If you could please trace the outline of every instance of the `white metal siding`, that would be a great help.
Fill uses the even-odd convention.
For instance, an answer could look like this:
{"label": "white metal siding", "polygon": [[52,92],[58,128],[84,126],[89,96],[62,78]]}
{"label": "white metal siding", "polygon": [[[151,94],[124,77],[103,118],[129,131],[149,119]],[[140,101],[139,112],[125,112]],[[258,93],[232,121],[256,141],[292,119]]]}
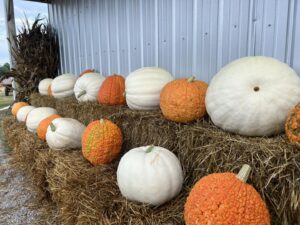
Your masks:
{"label": "white metal siding", "polygon": [[76,74],[87,68],[95,68],[104,75],[115,73],[126,75],[137,68],[145,66],[158,66],[168,70],[178,77],[194,75],[207,82],[224,65],[237,58],[249,55],[263,55],[276,57],[280,60],[289,63],[300,74],[300,2],[295,0],[175,0],[55,0],[49,6],[49,13],[50,21],[57,30],[60,44],[61,73],[70,72]]}

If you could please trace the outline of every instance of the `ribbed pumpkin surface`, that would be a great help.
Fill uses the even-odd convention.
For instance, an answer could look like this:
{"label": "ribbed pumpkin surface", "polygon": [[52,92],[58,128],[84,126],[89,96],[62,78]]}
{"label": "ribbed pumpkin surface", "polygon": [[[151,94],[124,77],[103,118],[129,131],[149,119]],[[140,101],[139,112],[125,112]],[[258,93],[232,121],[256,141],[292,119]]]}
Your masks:
{"label": "ribbed pumpkin surface", "polygon": [[109,120],[103,119],[92,122],[88,125],[84,131],[82,138],[82,148],[83,156],[94,165],[98,165],[110,163],[112,161],[117,158],[121,150],[122,145],[123,141],[122,133],[119,127],[115,124]]}
{"label": "ribbed pumpkin surface", "polygon": [[185,79],[179,79],[172,81],[165,86],[162,91],[160,95],[160,107],[164,116],[168,119],[177,122],[190,122],[199,118],[203,117],[206,113],[205,102],[205,98],[206,92],[208,85],[204,82],[191,79],[183,78]]}
{"label": "ribbed pumpkin surface", "polygon": [[29,104],[25,102],[18,102],[14,104],[11,111],[13,116],[16,116],[19,109],[24,106],[28,106]]}
{"label": "ribbed pumpkin surface", "polygon": [[126,101],[125,98],[124,91],[125,93],[125,80],[121,75],[117,75],[116,74],[109,76],[105,79],[100,88],[98,94],[98,101],[100,104],[113,105],[124,105]]}
{"label": "ribbed pumpkin surface", "polygon": [[196,183],[188,196],[184,211],[184,217],[186,225],[239,225],[269,225],[270,223],[269,213],[264,202],[261,198],[259,194],[252,186],[245,183],[236,178],[236,174],[232,173],[219,173],[206,176]]}
{"label": "ribbed pumpkin surface", "polygon": [[288,138],[291,143],[296,144],[299,148],[300,146],[300,104],[298,104],[289,114],[288,118],[285,125],[285,131]]}
{"label": "ribbed pumpkin surface", "polygon": [[37,133],[38,137],[42,140],[46,140],[46,135],[47,129],[50,124],[54,119],[62,117],[57,114],[54,114],[46,118],[40,122],[38,127],[37,129]]}
{"label": "ribbed pumpkin surface", "polygon": [[83,71],[79,76],[80,77],[87,73],[93,73],[96,71],[93,69],[87,69]]}

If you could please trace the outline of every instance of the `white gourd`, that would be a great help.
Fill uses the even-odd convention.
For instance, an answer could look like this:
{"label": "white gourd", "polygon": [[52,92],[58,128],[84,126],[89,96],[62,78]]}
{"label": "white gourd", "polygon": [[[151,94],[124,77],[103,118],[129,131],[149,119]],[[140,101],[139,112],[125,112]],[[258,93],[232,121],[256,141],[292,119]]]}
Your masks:
{"label": "white gourd", "polygon": [[57,113],[56,109],[48,107],[40,107],[33,109],[28,113],[26,121],[27,130],[31,132],[36,132],[36,130],[40,122],[44,119],[50,116],[50,115],[57,114]]}
{"label": "white gourd", "polygon": [[273,58],[259,56],[257,57],[247,57],[236,60],[227,65],[223,68],[213,77],[206,94],[206,105],[207,111],[215,125],[220,127],[225,130],[243,135],[252,136],[267,136],[281,133],[284,129],[284,124],[287,118],[289,112],[300,100],[300,79],[294,70],[287,65]]}
{"label": "white gourd", "polygon": [[20,108],[17,113],[16,117],[19,122],[26,122],[27,115],[30,114],[28,113],[37,107],[31,106],[24,106]]}
{"label": "white gourd", "polygon": [[79,102],[92,101],[96,101],[98,92],[105,78],[100,74],[98,73],[87,73],[82,76],[78,78],[75,84],[74,89],[74,93],[76,98]]}
{"label": "white gourd", "polygon": [[162,89],[166,84],[175,78],[167,71],[163,69],[154,67],[145,67],[140,69],[136,70],[129,74],[125,81],[125,85],[126,101],[129,108],[137,110],[153,110],[159,108],[160,97],[160,93]]}
{"label": "white gourd", "polygon": [[178,194],[181,190],[183,182],[183,174],[180,162],[174,154],[165,148],[156,146],[145,146],[141,147],[135,148],[127,152],[121,159],[117,171],[117,180],[119,188],[123,196],[127,199],[153,205],[158,206],[170,200]]}
{"label": "white gourd", "polygon": [[48,78],[44,79],[39,82],[38,90],[39,88],[39,93],[42,95],[48,95],[48,89],[51,84],[53,80],[54,79]]}
{"label": "white gourd", "polygon": [[74,91],[73,91],[75,83],[77,79],[75,75],[71,74],[64,74],[55,78],[52,82],[51,86],[52,94],[54,98],[62,98],[72,96],[74,93]]}
{"label": "white gourd", "polygon": [[53,120],[51,124],[48,126],[46,134],[46,140],[49,147],[54,150],[64,150],[69,149],[80,148],[81,146],[81,140],[83,132],[86,127],[83,124],[76,120],[71,118],[58,118]]}

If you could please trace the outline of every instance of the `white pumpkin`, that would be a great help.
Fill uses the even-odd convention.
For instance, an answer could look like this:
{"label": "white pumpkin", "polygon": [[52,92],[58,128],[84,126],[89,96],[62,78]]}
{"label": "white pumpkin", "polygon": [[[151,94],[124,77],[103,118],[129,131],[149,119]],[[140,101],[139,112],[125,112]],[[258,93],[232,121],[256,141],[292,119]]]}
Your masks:
{"label": "white pumpkin", "polygon": [[236,60],[224,67],[215,75],[210,84],[206,96],[206,105],[207,111],[215,125],[220,127],[225,130],[243,135],[252,136],[267,136],[277,134],[283,131],[285,122],[289,112],[300,100],[300,80],[295,71],[286,64],[272,58],[259,56],[260,57],[247,57]]}
{"label": "white pumpkin", "polygon": [[80,148],[81,146],[81,138],[85,127],[83,124],[76,120],[71,118],[57,118],[56,120],[55,118],[47,129],[46,135],[46,139],[47,143],[51,149],[58,150],[64,150],[69,149]]}
{"label": "white pumpkin", "polygon": [[54,79],[48,78],[44,79],[39,82],[38,90],[39,88],[39,93],[42,95],[48,95],[48,89],[51,84],[53,80]]}
{"label": "white pumpkin", "polygon": [[125,85],[126,101],[129,108],[139,110],[151,110],[159,108],[160,97],[160,93],[162,89],[166,84],[175,79],[169,72],[165,70],[160,68],[150,67],[146,67],[137,70],[129,74],[125,81]]}
{"label": "white pumpkin", "polygon": [[39,107],[34,109],[33,109],[28,113],[26,121],[27,130],[31,132],[36,132],[36,130],[40,122],[44,119],[50,116],[50,115],[57,114],[57,110],[49,107]]}
{"label": "white pumpkin", "polygon": [[183,182],[183,173],[180,162],[174,154],[165,148],[156,146],[146,146],[135,148],[126,153],[121,159],[117,171],[117,180],[119,188],[123,196],[127,199],[153,205],[158,206],[170,200],[178,194],[181,190]]}
{"label": "white pumpkin", "polygon": [[74,94],[74,91],[73,91],[76,80],[77,79],[75,75],[71,74],[64,74],[57,77],[53,80],[51,85],[52,95],[56,98],[62,98],[66,97],[71,96]]}
{"label": "white pumpkin", "polygon": [[27,115],[34,109],[37,107],[31,106],[24,106],[20,108],[17,113],[16,117],[19,122],[26,122]]}
{"label": "white pumpkin", "polygon": [[81,102],[90,101],[96,101],[98,92],[105,78],[100,74],[98,73],[87,73],[82,76],[78,78],[75,84],[74,89],[74,93],[77,100]]}

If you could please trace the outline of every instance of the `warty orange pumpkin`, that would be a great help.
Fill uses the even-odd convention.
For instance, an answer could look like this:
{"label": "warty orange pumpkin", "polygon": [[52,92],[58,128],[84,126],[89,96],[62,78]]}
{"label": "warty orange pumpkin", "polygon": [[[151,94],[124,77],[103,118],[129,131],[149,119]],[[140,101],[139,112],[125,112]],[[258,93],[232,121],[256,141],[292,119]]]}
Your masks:
{"label": "warty orange pumpkin", "polygon": [[110,76],[109,76],[105,79],[100,88],[98,94],[98,101],[100,104],[111,105],[124,105],[126,101],[125,98],[125,79],[120,75],[115,74]]}
{"label": "warty orange pumpkin", "polygon": [[246,225],[270,225],[270,218],[268,210],[265,203],[257,191],[252,186],[245,183],[249,175],[251,169],[249,165],[244,165],[238,175],[231,173],[215,173],[204,177],[198,181],[191,191],[187,199],[184,209],[184,218],[186,225],[209,225],[207,224],[216,225],[214,224],[223,225],[235,224]]}
{"label": "warty orange pumpkin", "polygon": [[205,97],[208,84],[202,81],[195,80],[194,76],[189,78],[178,79],[168,83],[163,89],[160,95],[160,107],[164,116],[168,119],[172,121],[185,123],[190,122],[197,119],[202,117],[206,114],[205,101]]}
{"label": "warty orange pumpkin", "polygon": [[95,121],[91,122],[86,128],[83,133],[82,140],[82,150],[83,156],[95,166],[109,163],[118,157],[122,147],[123,139],[122,133],[119,127],[115,124],[109,120],[105,119]]}
{"label": "warty orange pumpkin", "polygon": [[48,127],[54,119],[62,117],[57,114],[54,114],[50,116],[41,121],[38,126],[37,130],[37,134],[40,139],[44,141],[46,140],[46,135]]}
{"label": "warty orange pumpkin", "polygon": [[25,102],[16,102],[18,103],[14,103],[11,111],[13,116],[16,116],[19,109],[24,106],[28,106],[29,104]]}
{"label": "warty orange pumpkin", "polygon": [[289,114],[289,115],[285,124],[285,131],[288,138],[291,143],[294,144],[300,148],[300,104],[298,104]]}

